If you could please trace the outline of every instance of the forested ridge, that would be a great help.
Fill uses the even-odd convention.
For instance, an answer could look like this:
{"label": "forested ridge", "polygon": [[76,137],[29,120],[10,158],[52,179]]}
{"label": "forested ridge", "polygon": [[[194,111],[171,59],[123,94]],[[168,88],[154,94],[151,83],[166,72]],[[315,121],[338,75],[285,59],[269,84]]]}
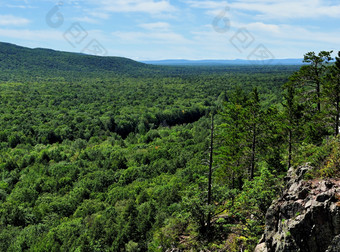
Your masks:
{"label": "forested ridge", "polygon": [[241,66],[162,67],[146,65],[122,58],[92,56],[59,52],[42,49],[28,49],[0,43],[0,248],[5,251],[164,251],[176,248],[182,250],[236,251],[253,249],[263,231],[265,212],[282,187],[287,166],[310,162],[316,167],[307,177],[338,176],[338,140],[340,89],[340,62],[330,63],[330,52],[306,53],[304,66]]}

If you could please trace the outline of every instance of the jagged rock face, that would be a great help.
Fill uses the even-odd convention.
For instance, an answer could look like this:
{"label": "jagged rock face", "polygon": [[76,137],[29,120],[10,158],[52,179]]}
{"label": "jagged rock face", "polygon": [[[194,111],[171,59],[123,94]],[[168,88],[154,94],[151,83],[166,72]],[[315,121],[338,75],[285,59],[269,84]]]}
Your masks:
{"label": "jagged rock face", "polygon": [[256,252],[275,251],[293,252],[297,251],[304,252],[326,252],[340,251],[340,179],[316,180],[306,181],[302,180],[303,176],[311,167],[307,165],[294,170],[291,168],[288,172],[286,179],[287,185],[285,190],[280,198],[274,202],[268,210],[266,216],[266,226],[265,233],[260,243],[255,250]]}

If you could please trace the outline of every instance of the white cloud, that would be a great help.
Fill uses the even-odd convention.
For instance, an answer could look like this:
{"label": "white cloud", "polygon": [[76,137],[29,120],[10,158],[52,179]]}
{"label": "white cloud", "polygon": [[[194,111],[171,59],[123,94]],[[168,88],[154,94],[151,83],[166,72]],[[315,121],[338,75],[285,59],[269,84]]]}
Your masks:
{"label": "white cloud", "polygon": [[88,11],[88,14],[95,18],[104,19],[104,20],[109,19],[110,15],[107,13],[105,13],[101,11]]}
{"label": "white cloud", "polygon": [[191,41],[185,38],[180,34],[179,34],[172,32],[128,32],[116,31],[118,32],[113,32],[112,35],[119,38],[123,43],[130,44],[163,44],[161,45],[168,44],[186,44],[191,43]]}
{"label": "white cloud", "polygon": [[311,18],[313,19],[323,17],[329,17],[338,18],[340,15],[340,4],[332,5],[328,4],[324,1],[314,0],[306,0],[294,1],[290,0],[286,1],[261,1],[259,0],[250,2],[241,1],[235,2],[230,4],[231,9],[234,9],[244,11],[253,11],[259,13],[254,17],[258,18],[269,19],[288,19],[307,18]]}
{"label": "white cloud", "polygon": [[232,26],[240,28],[240,27],[244,27],[251,31],[257,31],[261,32],[268,33],[268,35],[272,36],[279,33],[281,28],[280,25],[272,24],[268,24],[261,22],[246,23],[242,23],[232,22]]}
{"label": "white cloud", "polygon": [[306,27],[284,24],[276,24],[259,22],[247,23],[236,22],[232,22],[232,28],[236,29],[241,28],[246,28],[252,35],[258,39],[264,40],[268,41],[278,39],[286,43],[290,43],[286,41],[290,41],[294,43],[303,41],[305,43],[309,42],[313,43],[317,42],[321,44],[328,43],[335,43],[340,41],[340,30],[336,31],[321,31],[316,27]]}
{"label": "white cloud", "polygon": [[36,8],[38,7],[34,7],[29,5],[17,5],[7,4],[6,7],[11,8],[26,9],[31,9]]}
{"label": "white cloud", "polygon": [[24,26],[29,24],[30,22],[31,21],[25,18],[18,17],[10,15],[0,15],[0,26]]}
{"label": "white cloud", "polygon": [[168,13],[171,12],[176,11],[176,9],[169,1],[165,0],[158,1],[150,0],[97,0],[99,1],[90,0],[90,2],[98,6],[98,9],[107,13],[119,13],[138,12],[152,14]]}
{"label": "white cloud", "polygon": [[[312,27],[302,27],[294,25],[266,23],[264,22],[249,22],[251,23],[232,22],[230,30],[223,33],[218,33],[213,30],[211,25],[207,25],[203,27],[199,27],[191,32],[193,38],[194,48],[201,48],[200,56],[204,58],[226,58],[230,59],[241,58],[246,58],[258,46],[262,44],[277,58],[293,58],[302,57],[305,52],[309,51],[332,50],[339,51],[338,46],[340,39],[340,28],[329,31],[322,30]],[[245,28],[250,33],[254,40],[250,46],[239,51],[232,46],[231,39],[235,35],[239,28]],[[209,52],[204,56],[204,52]]]}
{"label": "white cloud", "polygon": [[185,2],[191,7],[206,9],[216,11],[218,9],[222,10],[226,7],[230,7],[231,11],[246,11],[256,12],[256,15],[252,14],[253,17],[257,19],[261,18],[264,19],[285,19],[308,18],[330,17],[335,18],[340,18],[340,5],[338,1],[337,3],[325,0],[298,0],[300,1],[292,0],[242,0],[234,1],[231,3],[216,1],[198,1],[190,0]]}
{"label": "white cloud", "polygon": [[98,19],[96,19],[85,16],[86,17],[82,17],[74,18],[75,21],[87,23],[94,24],[98,24],[98,22],[99,24]]}
{"label": "white cloud", "polygon": [[230,5],[228,3],[227,1],[198,1],[190,0],[185,2],[191,7],[194,8],[211,9],[222,9]]}
{"label": "white cloud", "polygon": [[60,40],[65,40],[63,39],[63,35],[62,33],[58,31],[48,30],[38,30],[18,29],[0,29],[0,36],[2,37],[18,39],[24,40],[28,40],[41,42],[41,40],[47,41]]}
{"label": "white cloud", "polygon": [[301,27],[294,26],[290,25],[279,25],[278,28],[278,32],[276,33],[271,34],[271,35],[273,39],[278,38],[285,42],[286,43],[290,43],[286,41],[290,41],[294,43],[297,42],[309,43],[313,43],[325,46],[333,44],[334,45],[338,44],[340,40],[340,35],[339,31],[327,32],[314,31]]}
{"label": "white cloud", "polygon": [[147,23],[141,24],[138,26],[147,30],[160,30],[165,31],[169,30],[170,26],[170,24],[165,22],[157,22],[153,23]]}

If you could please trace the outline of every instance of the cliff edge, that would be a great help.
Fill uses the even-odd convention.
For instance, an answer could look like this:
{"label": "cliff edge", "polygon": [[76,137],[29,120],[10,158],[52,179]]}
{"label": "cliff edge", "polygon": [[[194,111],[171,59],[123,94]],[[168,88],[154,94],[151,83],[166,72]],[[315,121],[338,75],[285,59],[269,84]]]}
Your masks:
{"label": "cliff edge", "polygon": [[303,179],[304,174],[312,168],[308,164],[294,169],[289,169],[286,179],[286,187],[281,197],[273,202],[266,214],[266,225],[265,232],[259,244],[255,249],[255,252],[263,252],[282,251],[286,252],[290,251],[311,252],[331,252],[340,251],[340,179],[325,179],[327,180],[316,179],[307,181]]}

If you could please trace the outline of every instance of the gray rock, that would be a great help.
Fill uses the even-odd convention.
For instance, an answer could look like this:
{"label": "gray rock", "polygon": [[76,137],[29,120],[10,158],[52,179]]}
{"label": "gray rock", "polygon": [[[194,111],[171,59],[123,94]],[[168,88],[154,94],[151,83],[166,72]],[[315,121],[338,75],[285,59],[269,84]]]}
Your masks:
{"label": "gray rock", "polygon": [[308,188],[304,188],[298,192],[298,199],[304,199],[308,196],[309,192],[309,189]]}
{"label": "gray rock", "polygon": [[254,251],[255,252],[268,252],[267,248],[265,243],[261,243],[257,245]]}
{"label": "gray rock", "polygon": [[285,179],[286,181],[286,187],[281,198],[275,200],[267,211],[265,232],[259,244],[254,251],[259,252],[264,251],[271,252],[294,251],[309,252],[330,251],[328,252],[340,251],[340,202],[338,202],[340,189],[340,183],[329,181],[321,181],[321,183],[315,183],[315,181],[303,181],[304,174],[312,168],[308,165],[295,170],[290,168]]}
{"label": "gray rock", "polygon": [[327,252],[339,252],[340,250],[340,235],[338,235],[333,238],[335,239],[333,239],[331,244],[326,251]]}
{"label": "gray rock", "polygon": [[311,200],[310,200],[305,204],[305,208],[308,208],[312,206],[313,201]]}
{"label": "gray rock", "polygon": [[316,201],[321,202],[325,202],[325,201],[330,199],[332,195],[330,195],[326,192],[321,194],[320,194],[316,197]]}
{"label": "gray rock", "polygon": [[322,192],[323,191],[324,192],[332,188],[334,184],[330,181],[322,181],[321,184],[320,188]]}
{"label": "gray rock", "polygon": [[300,188],[300,184],[297,182],[294,183],[290,186],[288,192],[289,190],[290,194],[292,194],[297,193]]}

